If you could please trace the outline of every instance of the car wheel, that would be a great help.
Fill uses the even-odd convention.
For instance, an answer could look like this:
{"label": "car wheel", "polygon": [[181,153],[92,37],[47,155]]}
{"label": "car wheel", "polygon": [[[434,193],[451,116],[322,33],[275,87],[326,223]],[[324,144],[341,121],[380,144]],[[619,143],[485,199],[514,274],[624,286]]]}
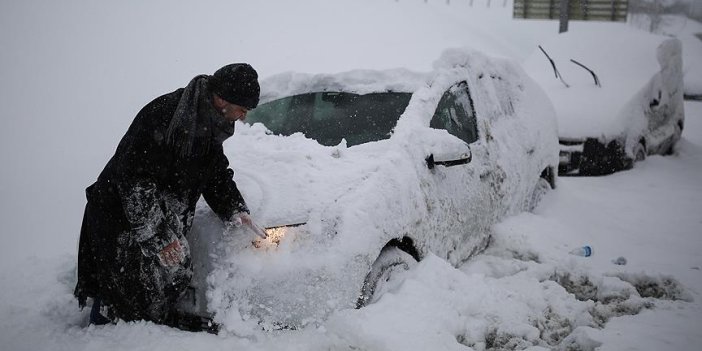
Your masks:
{"label": "car wheel", "polygon": [[370,272],[366,276],[363,287],[356,306],[358,308],[364,307],[377,301],[383,294],[396,288],[404,281],[405,272],[416,266],[417,262],[411,255],[394,246],[388,246],[383,249],[376,261],[372,264]]}
{"label": "car wheel", "polygon": [[525,209],[527,211],[532,212],[540,202],[543,197],[546,193],[552,189],[551,185],[547,179],[540,177],[537,182],[532,192],[526,200]]}
{"label": "car wheel", "polygon": [[673,138],[672,136],[672,141],[670,145],[666,151],[665,151],[664,155],[673,155],[675,150],[674,148],[677,142],[681,139],[682,129],[680,124],[676,122]]}
{"label": "car wheel", "polygon": [[645,160],[647,155],[645,145],[644,147],[643,143],[639,142],[634,149],[634,162],[639,162]]}

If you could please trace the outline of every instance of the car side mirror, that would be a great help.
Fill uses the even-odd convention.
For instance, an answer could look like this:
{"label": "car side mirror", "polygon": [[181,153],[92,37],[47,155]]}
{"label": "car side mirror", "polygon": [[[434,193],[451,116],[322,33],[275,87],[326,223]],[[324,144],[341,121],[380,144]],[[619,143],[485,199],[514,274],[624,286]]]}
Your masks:
{"label": "car side mirror", "polygon": [[472,160],[472,153],[469,146],[465,144],[465,149],[459,152],[441,153],[433,153],[429,155],[426,159],[427,167],[431,169],[438,165],[449,167],[454,166],[466,164],[470,163]]}

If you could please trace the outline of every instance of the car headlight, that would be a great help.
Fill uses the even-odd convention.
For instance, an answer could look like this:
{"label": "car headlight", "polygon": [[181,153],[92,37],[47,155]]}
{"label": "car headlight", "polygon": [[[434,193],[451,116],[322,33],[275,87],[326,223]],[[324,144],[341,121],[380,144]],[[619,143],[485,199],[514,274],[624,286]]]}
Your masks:
{"label": "car headlight", "polygon": [[297,223],[293,224],[264,228],[264,231],[267,236],[265,239],[258,239],[253,242],[254,247],[259,248],[273,248],[278,246],[283,238],[290,232],[294,230],[295,227],[299,227],[307,223]]}

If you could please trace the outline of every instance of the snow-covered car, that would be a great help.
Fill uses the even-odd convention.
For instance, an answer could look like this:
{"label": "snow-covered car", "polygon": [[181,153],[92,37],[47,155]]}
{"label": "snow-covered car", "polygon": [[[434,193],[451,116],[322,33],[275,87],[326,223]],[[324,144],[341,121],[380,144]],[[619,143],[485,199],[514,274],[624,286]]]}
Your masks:
{"label": "snow-covered car", "polygon": [[206,315],[215,313],[215,320],[226,327],[239,328],[247,323],[260,323],[264,328],[299,327],[323,320],[331,311],[363,307],[392,289],[393,278],[427,255],[436,255],[458,265],[487,247],[493,223],[504,217],[534,207],[543,193],[555,185],[558,159],[557,129],[553,107],[541,89],[512,61],[489,58],[471,50],[447,50],[428,73],[417,73],[402,69],[379,71],[360,70],[337,74],[284,73],[262,80],[262,104],[248,115],[246,124],[238,124],[236,134],[224,149],[237,172],[235,178],[254,217],[269,233],[267,240],[256,240],[242,229],[227,230],[204,203],[200,204],[190,240],[195,266],[193,289],[184,299],[183,310]]}
{"label": "snow-covered car", "polygon": [[608,25],[586,30],[563,33],[543,43],[525,62],[525,69],[544,89],[554,104],[558,117],[559,136],[561,148],[559,170],[560,175],[602,175],[633,167],[634,162],[644,159],[647,155],[672,153],[675,144],[680,138],[684,125],[682,61],[681,44],[678,39],[654,35],[631,28],[627,30],[609,30]]}

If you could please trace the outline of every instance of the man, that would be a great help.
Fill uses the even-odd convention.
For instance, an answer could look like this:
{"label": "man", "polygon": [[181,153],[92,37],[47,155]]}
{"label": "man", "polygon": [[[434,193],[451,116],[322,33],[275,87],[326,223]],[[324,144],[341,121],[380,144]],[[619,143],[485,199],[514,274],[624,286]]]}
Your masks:
{"label": "man", "polygon": [[[233,134],[235,121],[245,119],[247,112],[258,105],[260,91],[257,72],[248,64],[239,63],[224,66],[211,76],[203,75],[194,77],[187,86],[153,100],[139,112],[96,182],[86,189],[87,201],[80,237],[78,260],[78,281],[74,293],[81,307],[85,307],[88,296],[94,299],[90,323],[103,324],[116,318],[126,320],[148,320],[158,323],[175,325],[178,314],[174,309],[177,300],[188,286],[192,276],[189,248],[185,235],[191,228],[196,205],[201,194],[212,209],[225,223],[249,226],[257,234],[265,236],[248,215],[249,210],[232,177],[233,173],[223,152],[222,143]],[[107,317],[101,314],[101,306],[109,312]]]}

